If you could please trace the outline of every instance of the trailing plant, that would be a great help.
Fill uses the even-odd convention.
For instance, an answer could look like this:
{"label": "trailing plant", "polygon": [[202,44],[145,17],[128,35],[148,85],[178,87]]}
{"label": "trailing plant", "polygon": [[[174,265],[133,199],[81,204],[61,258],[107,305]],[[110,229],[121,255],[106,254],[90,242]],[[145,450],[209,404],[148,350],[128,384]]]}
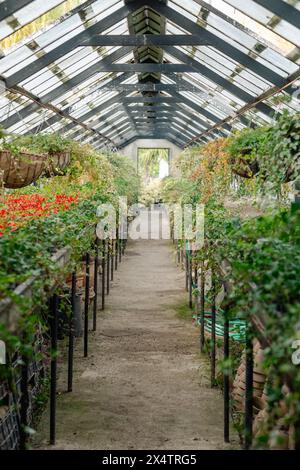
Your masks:
{"label": "trailing plant", "polygon": [[140,177],[137,173],[135,169],[133,164],[129,158],[115,153],[110,153],[112,154],[107,155],[108,160],[112,167],[113,174],[116,193],[120,196],[127,196],[128,204],[131,205],[138,202],[139,195],[141,187]]}
{"label": "trailing plant", "polygon": [[197,163],[191,175],[192,180],[196,181],[199,194],[199,200],[202,204],[208,202],[211,197],[221,199],[230,191],[231,175],[231,168],[229,162],[229,155],[226,149],[227,147],[227,139],[221,138],[211,142],[206,145],[199,148],[199,154],[197,159]]}
{"label": "trailing plant", "polygon": [[[268,441],[280,418],[282,425],[296,424],[300,421],[299,394],[300,377],[299,366],[292,364],[293,342],[300,339],[299,313],[300,309],[300,209],[299,205],[294,205],[291,210],[280,210],[276,213],[268,215],[246,222],[229,231],[226,245],[221,250],[219,255],[227,259],[230,266],[228,281],[232,287],[230,298],[230,317],[243,317],[252,323],[254,327],[253,335],[268,345],[265,350],[265,364],[266,370],[271,370],[269,392],[269,416],[266,435],[259,437],[263,441]],[[284,385],[288,386],[289,393],[285,395],[282,390]],[[285,413],[282,412],[282,402],[285,402]],[[263,332],[257,325],[263,324]]]}
{"label": "trailing plant", "polygon": [[53,154],[71,151],[73,143],[74,142],[63,137],[57,133],[53,133],[47,134],[40,133],[31,135],[19,136],[13,140],[13,144],[23,147],[27,148],[29,150],[35,151],[39,153],[52,155]]}
{"label": "trailing plant", "polygon": [[263,127],[254,129],[245,129],[234,135],[228,140],[227,147],[230,157],[230,162],[234,173],[245,178],[251,178],[260,172],[259,159],[267,147],[269,140],[269,128]]}
{"label": "trailing plant", "polygon": [[256,174],[263,186],[267,185],[277,192],[280,192],[282,184],[291,181],[296,181],[300,176],[300,113],[296,113],[292,115],[285,111],[277,117],[276,123],[272,126],[253,129],[245,129],[229,139],[227,149],[231,157],[231,163],[234,172],[247,178],[253,178]]}

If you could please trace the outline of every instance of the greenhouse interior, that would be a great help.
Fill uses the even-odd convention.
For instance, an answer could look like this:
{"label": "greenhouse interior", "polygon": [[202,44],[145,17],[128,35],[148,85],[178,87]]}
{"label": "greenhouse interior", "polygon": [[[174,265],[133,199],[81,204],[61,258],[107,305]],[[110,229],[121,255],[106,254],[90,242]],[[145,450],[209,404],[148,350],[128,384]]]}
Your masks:
{"label": "greenhouse interior", "polygon": [[138,452],[147,451],[148,464],[197,464],[202,451],[222,451],[223,457],[237,451],[300,450],[300,0],[0,0],[0,450],[21,450],[33,457],[47,451],[97,451],[102,463],[136,465],[144,459]]}

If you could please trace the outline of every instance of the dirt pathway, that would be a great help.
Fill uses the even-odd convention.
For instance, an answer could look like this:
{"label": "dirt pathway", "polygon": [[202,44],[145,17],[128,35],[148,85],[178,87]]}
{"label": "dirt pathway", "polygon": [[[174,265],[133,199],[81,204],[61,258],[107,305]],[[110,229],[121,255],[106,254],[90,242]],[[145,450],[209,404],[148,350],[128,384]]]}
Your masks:
{"label": "dirt pathway", "polygon": [[[82,359],[82,345],[79,339],[75,357],[74,391],[70,394],[63,393],[58,397],[56,449],[222,449],[223,404],[220,392],[209,388],[209,376],[206,359],[198,355],[198,329],[189,321],[180,319],[176,314],[176,307],[183,304],[186,298],[183,273],[176,267],[169,241],[154,240],[129,242],[125,258],[120,265],[115,277],[105,312],[99,312],[98,331],[90,335],[89,358]],[[45,415],[41,422],[37,442],[38,448],[48,448],[48,419]]]}

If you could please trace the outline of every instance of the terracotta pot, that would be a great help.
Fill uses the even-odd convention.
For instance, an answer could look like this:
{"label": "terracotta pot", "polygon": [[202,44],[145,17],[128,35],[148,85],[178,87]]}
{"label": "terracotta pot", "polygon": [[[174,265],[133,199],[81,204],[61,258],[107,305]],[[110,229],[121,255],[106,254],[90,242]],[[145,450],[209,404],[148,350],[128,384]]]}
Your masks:
{"label": "terracotta pot", "polygon": [[268,419],[268,414],[266,409],[264,409],[259,411],[254,420],[253,427],[253,435],[256,439],[260,434],[263,434],[264,427]]}
{"label": "terracotta pot", "polygon": [[263,398],[263,394],[261,397],[255,396],[254,399],[254,403],[255,407],[259,409],[259,410],[263,410],[265,409],[267,405],[267,401]]}
{"label": "terracotta pot", "polygon": [[69,165],[71,157],[71,156],[70,152],[62,152],[60,153],[52,154],[48,156],[46,168],[45,172],[45,176],[49,177],[63,175],[64,173],[65,168]]}
{"label": "terracotta pot", "polygon": [[41,175],[45,168],[47,159],[46,155],[36,155],[23,152],[16,156],[9,151],[2,151],[0,154],[0,168],[2,175],[2,180],[6,188],[16,189],[24,187],[29,185],[36,181]]}
{"label": "terracotta pot", "polygon": [[[81,270],[76,273],[76,291],[84,289],[85,285],[86,278],[85,265],[83,264],[81,268]],[[89,279],[90,287],[93,288],[94,284],[94,260],[92,259],[90,263],[90,274]],[[66,284],[70,287],[71,287],[72,280],[72,276],[73,275],[69,274],[66,280]]]}
{"label": "terracotta pot", "polygon": [[93,301],[93,300],[95,296],[95,292],[93,287],[94,286],[90,287],[89,292],[89,300],[92,301]]}
{"label": "terracotta pot", "polygon": [[[256,341],[254,345],[253,351],[254,359],[253,382],[253,393],[254,399],[261,398],[263,394],[266,381],[266,372],[262,373],[263,369],[262,365],[263,361],[263,351],[258,341]],[[245,375],[246,371],[245,362],[245,354],[243,354],[241,362],[239,366],[233,383],[232,396],[235,404],[235,408],[240,411],[244,410],[245,394],[246,387],[245,382]]]}

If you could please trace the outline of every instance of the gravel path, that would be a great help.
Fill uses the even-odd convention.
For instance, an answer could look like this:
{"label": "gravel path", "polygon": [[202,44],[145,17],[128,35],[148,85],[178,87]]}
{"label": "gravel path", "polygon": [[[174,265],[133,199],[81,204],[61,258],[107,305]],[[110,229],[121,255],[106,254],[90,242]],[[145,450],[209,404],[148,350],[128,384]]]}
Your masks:
{"label": "gravel path", "polygon": [[[57,443],[55,447],[48,447],[48,416],[47,411],[41,421],[34,448],[59,449],[103,449],[107,450],[126,449],[223,449],[222,427],[223,423],[223,404],[220,392],[209,388],[209,373],[206,359],[198,354],[198,330],[191,321],[178,318],[176,309],[186,301],[184,275],[176,266],[169,241],[158,240],[129,242],[126,254],[115,276],[105,312],[99,312],[97,333],[90,333],[89,358],[82,358],[82,341],[77,339],[75,358],[74,389],[72,394],[62,393],[58,396],[57,413]],[[65,389],[65,364],[60,369],[60,390]]]}

